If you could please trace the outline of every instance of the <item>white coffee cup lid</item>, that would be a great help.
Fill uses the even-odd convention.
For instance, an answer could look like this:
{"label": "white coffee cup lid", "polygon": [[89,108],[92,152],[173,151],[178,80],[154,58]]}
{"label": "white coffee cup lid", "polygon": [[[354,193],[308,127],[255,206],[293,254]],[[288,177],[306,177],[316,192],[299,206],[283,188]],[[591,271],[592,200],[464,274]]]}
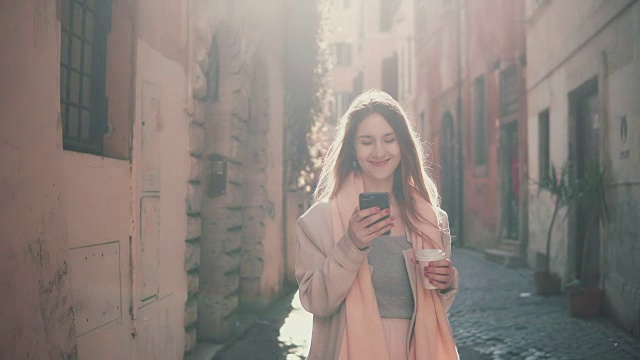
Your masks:
{"label": "white coffee cup lid", "polygon": [[446,255],[443,250],[437,249],[421,249],[416,256],[417,261],[424,260],[428,261],[433,260],[438,260],[443,259]]}

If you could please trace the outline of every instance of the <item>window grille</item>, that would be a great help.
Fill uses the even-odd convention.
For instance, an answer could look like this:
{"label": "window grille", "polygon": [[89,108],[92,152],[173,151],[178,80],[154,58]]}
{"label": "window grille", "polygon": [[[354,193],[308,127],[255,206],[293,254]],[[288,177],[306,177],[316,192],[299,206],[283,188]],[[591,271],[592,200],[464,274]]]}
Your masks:
{"label": "window grille", "polygon": [[518,74],[516,65],[512,64],[500,73],[500,111],[502,116],[513,114],[519,110]]}
{"label": "window grille", "polygon": [[338,66],[351,66],[351,43],[338,43],[334,45],[334,63]]}
{"label": "window grille", "polygon": [[538,148],[539,152],[539,180],[544,181],[549,175],[550,153],[550,133],[549,114],[549,110],[545,110],[539,114],[538,118],[539,138]]}
{"label": "window grille", "polygon": [[103,137],[106,131],[107,119],[107,99],[105,95],[106,63],[107,35],[110,29],[111,7],[110,0],[62,0],[62,25],[60,69],[60,100],[64,148],[68,150],[98,154],[102,152]]}

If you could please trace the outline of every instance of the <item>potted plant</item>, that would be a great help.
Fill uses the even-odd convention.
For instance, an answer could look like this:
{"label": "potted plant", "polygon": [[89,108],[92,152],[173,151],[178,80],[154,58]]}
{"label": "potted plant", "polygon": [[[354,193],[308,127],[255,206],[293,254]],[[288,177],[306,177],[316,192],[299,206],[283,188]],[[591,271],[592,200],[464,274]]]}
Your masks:
{"label": "potted plant", "polygon": [[537,294],[544,295],[561,294],[560,277],[556,274],[550,273],[550,249],[553,229],[560,210],[565,207],[572,205],[578,193],[577,188],[577,183],[569,177],[571,166],[571,162],[567,162],[558,168],[552,163],[549,168],[549,171],[545,178],[537,182],[538,192],[548,192],[552,198],[554,205],[550,223],[547,231],[547,235],[545,251],[545,264],[544,269],[534,272],[534,278],[535,290]]}
{"label": "potted plant", "polygon": [[[590,249],[589,245],[591,244],[590,237],[598,235],[598,232],[587,231],[585,235],[581,257],[581,265],[580,270],[576,278],[567,285],[569,300],[569,308],[571,316],[590,316],[597,315],[600,311],[603,298],[603,290],[596,285],[589,285],[584,281],[587,273],[587,266]],[[608,213],[605,194],[604,177],[604,169],[599,166],[598,162],[594,161],[586,167],[582,176],[579,180],[577,202],[588,211],[587,223],[592,223],[596,222],[605,227],[608,221]]]}
{"label": "potted plant", "polygon": [[575,317],[587,317],[599,314],[601,307],[603,296],[603,291],[597,287],[591,286],[584,286],[582,282],[578,279],[574,279],[567,284],[567,291],[569,299],[569,308],[570,316]]}

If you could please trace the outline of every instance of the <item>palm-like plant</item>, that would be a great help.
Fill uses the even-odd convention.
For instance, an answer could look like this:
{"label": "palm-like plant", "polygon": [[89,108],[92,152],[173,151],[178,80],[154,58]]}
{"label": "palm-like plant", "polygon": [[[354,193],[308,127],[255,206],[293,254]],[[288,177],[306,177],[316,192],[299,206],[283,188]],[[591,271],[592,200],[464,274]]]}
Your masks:
{"label": "palm-like plant", "polygon": [[[608,210],[606,201],[604,179],[605,169],[600,166],[598,161],[593,161],[588,163],[584,170],[582,177],[579,179],[577,196],[579,204],[586,209],[588,215],[587,223],[599,222],[601,226],[606,226],[608,219]],[[587,260],[590,251],[589,246],[590,242],[589,237],[596,235],[591,232],[587,232],[583,241],[583,249],[580,273],[577,279],[582,279],[586,272]]]}
{"label": "palm-like plant", "polygon": [[562,166],[558,168],[552,163],[549,168],[547,176],[536,183],[538,187],[538,192],[548,192],[551,196],[554,202],[554,207],[550,223],[547,232],[545,259],[545,272],[550,274],[550,264],[549,257],[552,234],[554,225],[556,221],[560,209],[572,205],[577,197],[580,193],[578,181],[571,179],[570,172],[572,168],[571,162],[567,161]]}

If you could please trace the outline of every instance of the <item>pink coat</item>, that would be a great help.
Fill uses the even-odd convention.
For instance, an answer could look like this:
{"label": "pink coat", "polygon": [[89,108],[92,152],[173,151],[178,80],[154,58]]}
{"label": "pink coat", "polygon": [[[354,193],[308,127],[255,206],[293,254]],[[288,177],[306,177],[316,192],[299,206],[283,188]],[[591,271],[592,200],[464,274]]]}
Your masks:
{"label": "pink coat", "polygon": [[[338,359],[345,321],[344,301],[356,277],[359,268],[367,256],[368,251],[359,251],[346,235],[336,243],[332,237],[331,205],[327,202],[321,202],[314,205],[298,219],[297,226],[298,243],[295,270],[295,274],[299,287],[299,295],[303,307],[313,315],[313,332],[309,360]],[[439,294],[445,310],[450,308],[459,287],[458,275],[454,268],[454,282],[451,290],[443,294]],[[411,249],[404,252],[407,269],[415,301],[416,277],[412,261],[413,253]],[[451,239],[448,233],[442,232],[442,240],[448,259],[451,255]],[[411,321],[411,328],[415,322],[414,317]],[[447,222],[444,227],[448,228]]]}

